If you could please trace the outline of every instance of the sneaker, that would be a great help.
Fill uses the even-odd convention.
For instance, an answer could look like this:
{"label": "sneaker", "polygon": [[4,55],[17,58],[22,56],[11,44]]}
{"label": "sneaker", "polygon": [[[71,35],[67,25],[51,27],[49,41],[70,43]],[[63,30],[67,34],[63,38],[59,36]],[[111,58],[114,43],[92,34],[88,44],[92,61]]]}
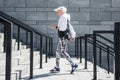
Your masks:
{"label": "sneaker", "polygon": [[52,73],[55,73],[60,72],[60,68],[59,67],[55,67],[49,71]]}
{"label": "sneaker", "polygon": [[74,71],[75,71],[78,66],[79,65],[76,64],[72,65],[71,75]]}

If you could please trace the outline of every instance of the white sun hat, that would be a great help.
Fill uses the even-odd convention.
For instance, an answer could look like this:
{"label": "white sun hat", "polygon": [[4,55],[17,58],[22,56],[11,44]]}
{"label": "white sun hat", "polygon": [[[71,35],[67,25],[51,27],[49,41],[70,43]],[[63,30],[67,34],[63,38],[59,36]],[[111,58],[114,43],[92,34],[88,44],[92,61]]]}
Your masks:
{"label": "white sun hat", "polygon": [[67,12],[67,8],[63,6],[62,6],[60,7],[59,7],[53,10],[56,12],[59,10],[62,10],[64,14],[65,13]]}

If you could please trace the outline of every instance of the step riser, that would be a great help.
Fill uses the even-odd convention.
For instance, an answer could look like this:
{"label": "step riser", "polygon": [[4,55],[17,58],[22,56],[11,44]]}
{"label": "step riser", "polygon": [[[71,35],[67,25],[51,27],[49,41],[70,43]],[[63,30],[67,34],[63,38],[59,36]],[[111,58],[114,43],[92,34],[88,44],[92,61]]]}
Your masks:
{"label": "step riser", "polygon": [[[5,66],[6,61],[4,60],[0,62],[0,64],[3,64],[1,65],[0,66],[1,66],[0,71],[0,73],[6,72],[5,71],[6,64]],[[17,66],[18,66],[18,61],[19,60],[16,59],[12,60],[12,68],[13,68]]]}
{"label": "step riser", "polygon": [[[12,39],[12,68],[11,66],[12,70],[13,73],[13,71],[16,73],[13,74],[12,72],[11,79],[12,80],[19,80],[20,77],[22,77],[27,74],[29,77],[30,64],[29,66],[30,62],[30,49],[26,49],[26,45],[22,45],[21,41],[20,44],[20,49],[18,52],[17,47],[18,45],[16,44],[18,44],[15,39]],[[5,73],[5,61],[6,59],[5,60],[6,53],[0,53],[1,54],[3,55],[0,55],[0,75],[0,80],[5,80],[5,74],[3,75],[1,75],[3,73]],[[39,52],[35,52],[37,53],[34,53],[34,59],[35,59],[33,63],[35,67],[38,63],[39,65]],[[3,47],[4,39],[4,35],[2,34],[0,34],[0,52],[3,52]]]}
{"label": "step riser", "polygon": [[[19,75],[16,73],[12,73],[11,76],[11,80],[19,80],[19,78],[17,76]],[[3,74],[2,76],[0,73],[0,80],[5,80],[5,75]]]}
{"label": "step riser", "polygon": [[[14,68],[20,65],[25,65],[22,63],[27,62],[26,64],[30,64],[30,60],[29,56],[24,57],[26,56],[21,57],[23,56],[19,57],[21,58],[13,58],[12,61],[12,68]],[[3,64],[1,65],[0,66],[1,66],[0,70],[0,73],[5,72],[5,60],[1,60],[3,61],[0,61],[0,64]],[[37,63],[39,63],[39,57],[36,57],[37,60],[34,61],[34,65]]]}
{"label": "step riser", "polygon": [[[24,77],[24,75],[28,75],[29,76],[30,65],[29,64],[31,64],[29,63],[29,59],[27,63],[25,63],[25,65],[24,64],[23,65],[21,63],[20,68],[17,68],[17,69],[13,68],[12,70],[16,71],[17,70],[18,70],[17,73],[19,73],[19,74],[17,74],[17,79],[19,80],[18,78],[21,77],[21,78]],[[33,63],[34,63],[34,66],[38,65],[39,64],[39,57],[37,56],[37,57],[35,57],[35,59]],[[16,76],[11,79],[14,80],[15,77],[15,80],[16,80]],[[21,76],[18,76],[18,75],[21,75]],[[20,69],[21,67],[22,69]],[[3,78],[2,80],[4,80]],[[21,70],[21,73],[20,73]],[[0,79],[1,80],[1,78]],[[16,62],[17,62],[17,61]],[[23,68],[22,67],[23,67]],[[1,76],[0,76],[1,77]]]}

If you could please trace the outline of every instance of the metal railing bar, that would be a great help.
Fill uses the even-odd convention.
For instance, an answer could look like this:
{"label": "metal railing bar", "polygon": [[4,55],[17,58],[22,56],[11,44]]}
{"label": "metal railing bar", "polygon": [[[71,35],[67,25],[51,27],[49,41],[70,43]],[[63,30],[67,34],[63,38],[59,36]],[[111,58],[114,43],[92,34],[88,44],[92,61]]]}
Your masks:
{"label": "metal railing bar", "polygon": [[28,32],[26,30],[26,50],[28,47]]}
{"label": "metal railing bar", "polygon": [[77,38],[80,39],[80,63],[82,63],[82,37]]}
{"label": "metal railing bar", "polygon": [[[98,40],[96,40],[97,42],[103,44],[101,45],[107,46],[113,50],[115,49],[113,48],[108,45],[107,45],[104,43]],[[90,37],[88,37],[92,39],[94,38]]]}
{"label": "metal railing bar", "polygon": [[43,43],[42,35],[40,35],[40,68],[42,68],[42,43],[43,45],[42,41]]}
{"label": "metal railing bar", "polygon": [[[107,52],[107,48],[104,47],[98,44],[95,46],[99,48],[102,47],[101,49],[106,52]],[[115,55],[111,53],[115,53],[113,51],[109,50],[110,53],[111,51],[110,55],[114,56]],[[87,40],[88,43],[93,44],[93,41],[89,40]]]}
{"label": "metal railing bar", "polygon": [[46,44],[45,48],[46,46],[46,52],[45,61],[47,64],[48,52],[48,46],[47,48],[48,44],[48,40],[46,36],[46,42],[45,46]]}
{"label": "metal railing bar", "polygon": [[18,48],[16,49],[20,50],[20,27],[18,27],[18,35],[17,39],[18,37],[17,41],[18,45],[17,43],[18,47],[17,45]]}
{"label": "metal railing bar", "polygon": [[93,34],[93,79],[96,80],[97,80],[97,65],[96,67],[97,63],[97,59],[96,54],[97,56],[96,51],[96,35],[94,31]]}
{"label": "metal railing bar", "polygon": [[114,44],[114,42],[104,37],[99,34],[96,35],[104,39],[113,44]]}
{"label": "metal railing bar", "polygon": [[[104,46],[100,45],[99,43],[97,43],[98,47],[101,46],[102,48],[104,48],[104,51],[107,52],[105,51],[106,49]],[[91,44],[93,44],[93,41],[89,39],[86,39],[88,40],[91,41]],[[115,52],[110,50],[111,53],[114,53]],[[84,36],[82,36],[82,38],[84,40]],[[114,56],[114,54],[110,54]],[[110,46],[107,46],[107,47],[110,47]],[[89,42],[90,43],[90,42]]]}
{"label": "metal railing bar", "polygon": [[[96,36],[100,36],[103,39],[108,41],[109,42],[113,44],[115,43],[108,39],[98,34],[96,34]],[[93,34],[84,34],[87,35],[87,37],[91,38],[91,39],[93,39]],[[97,40],[98,42],[102,43],[103,45],[104,43],[102,43],[101,41]],[[113,49],[114,50],[114,48],[111,47],[111,49]],[[106,45],[106,44],[105,44]],[[108,45],[107,45],[108,46]],[[110,46],[109,46],[110,47]]]}
{"label": "metal railing bar", "polygon": [[115,53],[115,72],[114,70],[115,74],[114,73],[115,80],[120,80],[120,36],[119,38],[120,34],[120,22],[115,22],[114,28],[115,32],[114,38],[115,44],[114,43]]}
{"label": "metal railing bar", "polygon": [[96,30],[98,31],[93,31],[93,33],[109,33],[114,34],[114,31],[112,30]]}
{"label": "metal railing bar", "polygon": [[34,33],[32,31],[30,34],[30,45],[31,43],[30,48],[30,79],[34,78],[33,77],[33,50],[34,46],[33,37]]}

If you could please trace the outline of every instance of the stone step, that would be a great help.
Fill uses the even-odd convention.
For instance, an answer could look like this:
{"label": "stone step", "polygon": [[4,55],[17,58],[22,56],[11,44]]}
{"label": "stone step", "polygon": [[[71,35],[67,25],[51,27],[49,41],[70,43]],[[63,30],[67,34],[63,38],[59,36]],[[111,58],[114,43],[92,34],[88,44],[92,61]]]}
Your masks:
{"label": "stone step", "polygon": [[3,52],[3,47],[0,47],[0,52]]}
{"label": "stone step", "polygon": [[[17,51],[17,47],[12,47],[12,51]],[[3,46],[0,47],[0,52],[3,52],[4,50]]]}
{"label": "stone step", "polygon": [[[15,39],[12,39],[12,48],[13,50],[17,50],[17,44],[18,44]],[[22,42],[20,42],[20,49],[25,49],[26,47],[26,45],[22,45]],[[3,47],[3,44],[4,40],[0,39],[0,47]]]}
{"label": "stone step", "polygon": [[[46,63],[43,64],[43,69],[39,69],[38,67],[39,67],[37,64],[36,68],[35,68],[33,73],[34,73],[33,79],[31,80],[57,80],[55,79],[60,80],[93,80],[93,63],[92,63],[88,61],[87,63],[88,65],[87,64],[88,68],[86,70],[85,67],[85,63],[84,61],[86,60],[82,59],[83,62],[81,64],[78,59],[74,58],[72,58],[73,61],[78,64],[78,67],[74,73],[75,74],[70,74],[71,68],[71,66],[65,58],[61,58],[60,64],[61,62],[62,66],[61,64],[60,68],[61,69],[59,73],[50,73],[49,70],[53,68],[55,64],[55,58],[51,58],[46,65]],[[106,70],[103,69],[97,66],[97,80],[114,80],[113,74],[109,73],[111,74],[106,73]],[[30,77],[27,75],[25,75],[22,80],[28,80],[26,79]]]}
{"label": "stone step", "polygon": [[16,57],[21,55],[20,51],[18,50],[14,51],[12,51],[12,57]]}
{"label": "stone step", "polygon": [[[12,57],[16,57],[21,55],[20,52],[21,51],[13,51],[12,53]],[[5,59],[6,55],[6,53],[2,52],[0,52],[0,61]]]}
{"label": "stone step", "polygon": [[[19,55],[21,56],[13,56],[12,59],[12,68],[13,68],[20,65],[25,63],[26,61],[29,65],[30,60],[30,56],[28,55],[29,56],[25,55],[27,56]],[[0,68],[1,66],[0,70],[0,73],[5,71],[5,58],[5,54],[3,55],[2,53],[2,55],[4,58],[4,60],[3,58],[0,62]],[[34,58],[38,60],[37,63],[39,62],[39,55],[38,57],[39,53],[38,55],[34,54]]]}
{"label": "stone step", "polygon": [[[17,44],[19,43],[15,42],[12,46],[12,48],[15,52],[18,48],[18,45]],[[26,45],[22,45],[21,41],[20,44],[20,50],[25,49],[26,49]]]}
{"label": "stone step", "polygon": [[[110,72],[109,74],[106,72],[108,71],[102,68],[97,65],[97,79],[100,80],[114,80],[114,74]],[[89,61],[87,61],[87,68],[88,66],[87,70],[91,72],[88,73],[91,74],[93,77],[93,70],[94,72],[93,67],[93,63]],[[84,61],[86,60],[83,59],[83,65],[85,62]]]}
{"label": "stone step", "polygon": [[[30,63],[31,62],[27,61],[24,63],[19,65],[18,67],[12,69],[15,71],[20,71],[20,73],[21,77],[20,75],[21,78],[25,76],[23,75],[28,75],[29,76],[30,71],[29,73],[30,67]],[[39,64],[39,59],[37,58],[33,60],[35,61],[33,63],[35,64],[33,65],[34,67]]]}
{"label": "stone step", "polygon": [[[12,68],[12,75],[14,71],[14,74],[17,74],[15,76],[10,79],[12,80],[20,80],[18,79],[25,75],[30,75],[26,73],[29,73],[30,68],[29,61],[26,61],[26,62],[14,68]],[[2,79],[3,80],[4,80],[5,76],[5,72],[1,72],[0,74],[0,80]],[[35,59],[34,60],[34,65],[37,65],[39,62],[39,60]],[[0,69],[0,71],[1,71],[1,70]],[[19,75],[19,76],[18,77],[18,75]]]}
{"label": "stone step", "polygon": [[21,49],[20,51],[21,55],[30,55],[30,49],[29,48],[27,49]]}
{"label": "stone step", "polygon": [[[15,46],[16,42],[15,40],[11,40],[13,41],[12,44],[12,50],[15,50],[16,44]],[[3,42],[4,41],[0,40],[0,48],[3,47]]]}
{"label": "stone step", "polygon": [[[15,77],[19,75],[16,73],[11,73],[11,80],[19,80],[19,77]],[[5,80],[5,73],[1,73],[0,76],[0,80]]]}
{"label": "stone step", "polygon": [[5,59],[6,56],[5,53],[1,52],[0,53],[0,61]]}
{"label": "stone step", "polygon": [[0,47],[3,47],[3,41],[1,39],[0,43]]}
{"label": "stone step", "polygon": [[17,57],[12,58],[18,60],[17,62],[19,62],[16,64],[20,65],[25,62],[30,60],[30,58],[29,57],[31,56],[19,56]]}
{"label": "stone step", "polygon": [[[1,73],[5,72],[6,62],[5,58],[4,60],[0,61],[0,73]],[[18,62],[19,60],[15,58],[13,58],[11,63],[13,64],[11,65],[12,67],[13,68],[17,66],[18,66]]]}
{"label": "stone step", "polygon": [[[24,77],[24,75],[28,75],[29,76],[30,65],[29,64],[30,64],[29,61],[27,61],[17,66],[15,68],[12,68],[12,72],[14,72],[14,74],[16,74],[17,75],[12,78],[12,80],[14,80],[15,77],[15,80],[20,80],[19,78],[21,78]],[[34,64],[33,65],[34,65],[34,67],[39,64],[39,58],[38,55],[39,55],[39,52],[34,52],[34,62],[33,62]],[[0,80],[2,78],[2,80],[3,80],[3,77],[6,75],[4,74],[4,76],[3,75],[2,76],[0,76]],[[44,56],[44,55],[43,55]],[[44,57],[43,57],[44,58]],[[21,75],[21,76],[20,76]]]}
{"label": "stone step", "polygon": [[3,38],[4,38],[4,34],[2,33],[0,33],[0,39]]}
{"label": "stone step", "polygon": [[[16,51],[12,51],[12,57],[16,58],[20,57],[18,58],[22,57],[25,57],[30,55],[31,54],[27,52],[29,52],[29,49],[23,49],[25,50]],[[0,61],[5,59],[6,55],[6,53],[0,52]],[[35,51],[34,54],[34,56],[39,56],[39,51]]]}

